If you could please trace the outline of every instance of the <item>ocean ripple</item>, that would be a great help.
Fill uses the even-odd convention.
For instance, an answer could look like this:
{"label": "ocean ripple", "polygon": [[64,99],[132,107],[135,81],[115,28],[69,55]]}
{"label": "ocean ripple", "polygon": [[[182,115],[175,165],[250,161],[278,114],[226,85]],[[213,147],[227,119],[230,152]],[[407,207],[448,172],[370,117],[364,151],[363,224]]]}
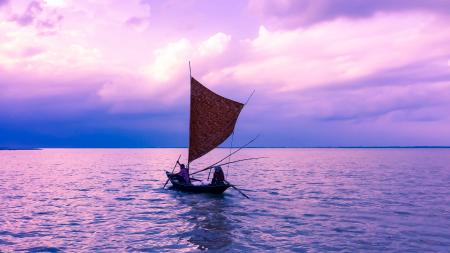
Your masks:
{"label": "ocean ripple", "polygon": [[[166,180],[164,170],[171,170],[174,160],[186,149],[46,149],[38,151],[0,151],[0,252],[195,252],[206,250],[217,252],[313,252],[335,251],[352,252],[448,252],[450,245],[450,149],[247,149],[234,158],[268,156],[265,160],[251,161],[224,168],[229,180],[244,190],[252,199],[246,199],[232,189],[219,196],[202,194],[189,194],[161,188]],[[228,150],[220,149],[214,151],[202,160],[194,162],[192,170],[203,167],[227,154]]]}

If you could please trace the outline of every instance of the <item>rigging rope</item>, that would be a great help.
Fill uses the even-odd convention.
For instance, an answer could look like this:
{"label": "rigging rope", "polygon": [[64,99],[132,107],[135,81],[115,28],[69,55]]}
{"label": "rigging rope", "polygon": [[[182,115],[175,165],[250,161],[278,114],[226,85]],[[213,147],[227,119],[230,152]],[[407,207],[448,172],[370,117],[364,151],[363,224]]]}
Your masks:
{"label": "rigging rope", "polygon": [[[228,162],[232,161],[231,160],[232,150],[233,146],[234,134],[234,129],[231,136],[230,150],[228,160],[229,160]],[[255,92],[255,90],[253,90],[251,94],[249,96],[244,104],[244,106],[246,106]],[[230,162],[227,167],[226,176],[227,177],[228,177],[228,173],[230,165]]]}
{"label": "rigging rope", "polygon": [[[232,161],[231,160],[231,156],[233,144],[234,134],[234,130],[232,133],[231,140],[230,149],[229,156],[229,160],[228,162]],[[226,176],[227,177],[228,177],[228,173],[230,165],[230,162],[227,167]]]}

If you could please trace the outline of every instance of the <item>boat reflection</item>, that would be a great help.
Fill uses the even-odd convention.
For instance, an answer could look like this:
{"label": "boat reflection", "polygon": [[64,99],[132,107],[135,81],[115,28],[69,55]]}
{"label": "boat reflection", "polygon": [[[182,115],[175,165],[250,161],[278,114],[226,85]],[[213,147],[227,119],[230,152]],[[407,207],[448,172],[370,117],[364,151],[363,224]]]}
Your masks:
{"label": "boat reflection", "polygon": [[177,199],[180,205],[191,207],[187,212],[180,214],[180,219],[184,219],[188,224],[188,229],[179,235],[181,240],[186,240],[190,244],[201,250],[211,250],[225,249],[232,244],[232,231],[233,227],[230,220],[227,216],[227,213],[230,209],[231,205],[231,201],[222,195],[194,194],[187,194]]}

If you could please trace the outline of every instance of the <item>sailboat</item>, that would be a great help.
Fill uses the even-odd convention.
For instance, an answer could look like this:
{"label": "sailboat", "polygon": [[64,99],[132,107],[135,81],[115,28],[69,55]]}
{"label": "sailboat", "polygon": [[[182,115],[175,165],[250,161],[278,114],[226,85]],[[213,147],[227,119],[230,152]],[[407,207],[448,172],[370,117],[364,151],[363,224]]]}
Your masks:
{"label": "sailboat", "polygon": [[[190,88],[191,92],[190,103],[190,115],[188,165],[188,169],[191,162],[205,155],[223,143],[233,132],[239,115],[244,106],[244,104],[219,95],[207,88],[192,76],[190,70]],[[170,180],[174,188],[181,191],[202,193],[200,192],[220,194],[230,187],[232,187],[238,190],[235,186],[226,181],[222,184],[217,185],[207,184],[198,185],[190,184],[185,184],[178,174],[174,174],[172,169],[172,172],[166,171],[168,179],[166,183]],[[191,175],[211,168],[219,162],[208,167],[191,174]],[[227,156],[226,158],[232,155],[236,151]]]}

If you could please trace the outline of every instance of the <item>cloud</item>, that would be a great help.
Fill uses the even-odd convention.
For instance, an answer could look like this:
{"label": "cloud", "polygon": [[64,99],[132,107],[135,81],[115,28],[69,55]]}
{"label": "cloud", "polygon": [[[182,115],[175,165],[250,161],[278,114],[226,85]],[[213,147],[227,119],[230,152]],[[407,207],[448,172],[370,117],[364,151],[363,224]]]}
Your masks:
{"label": "cloud", "polygon": [[40,2],[35,1],[31,1],[28,5],[25,10],[22,14],[17,14],[12,16],[10,20],[13,21],[22,26],[26,26],[32,24],[33,22],[40,13],[42,13],[43,9]]}
{"label": "cloud", "polygon": [[[246,119],[242,121],[243,128],[251,129],[253,121],[261,131],[269,133],[276,122],[278,132],[290,132],[291,139],[280,136],[281,140],[269,140],[274,143],[313,143],[321,145],[332,142],[336,145],[383,145],[403,143],[427,143],[442,143],[438,135],[450,137],[450,133],[441,126],[450,123],[450,69],[447,64],[450,55],[448,19],[440,15],[418,12],[403,12],[387,14],[380,13],[365,19],[339,19],[306,27],[289,30],[270,30],[262,25],[256,38],[242,41],[233,52],[240,57],[225,65],[208,71],[203,78],[210,85],[228,85],[241,93],[255,88],[257,91],[247,110]],[[414,130],[422,136],[426,135],[429,139],[414,137]],[[433,126],[438,129],[436,133],[429,133]],[[327,135],[331,128],[335,134]],[[370,136],[379,136],[378,140]],[[336,137],[337,132],[342,138]]]}
{"label": "cloud", "polygon": [[59,24],[62,22],[64,17],[61,15],[56,13],[52,15],[49,15],[43,19],[39,20],[36,24],[36,27],[39,32],[37,33],[40,35],[53,35],[57,34]]}
{"label": "cloud", "polygon": [[[100,85],[93,91],[103,103],[107,104],[109,113],[141,113],[179,107],[179,100],[185,98],[188,91],[187,78],[187,60],[194,61],[195,76],[217,90],[229,95],[233,89],[235,99],[244,98],[254,86],[271,106],[257,105],[261,113],[270,113],[274,106],[287,109],[277,113],[276,117],[317,121],[344,121],[375,120],[389,114],[392,119],[415,120],[426,119],[426,108],[437,106],[446,107],[445,103],[432,104],[426,101],[447,88],[448,68],[440,66],[447,64],[450,49],[446,43],[449,39],[445,19],[430,14],[416,13],[379,14],[368,19],[355,21],[337,20],[306,28],[283,31],[272,31],[262,26],[256,38],[233,43],[230,35],[219,32],[197,42],[184,38],[170,42],[154,50],[151,62],[137,71],[110,69],[106,71]],[[84,60],[79,64],[85,66],[92,54],[92,67],[102,64],[103,60],[89,49],[80,46],[74,53]],[[414,63],[430,67],[423,69],[409,68],[405,75],[401,69]],[[420,80],[414,89],[408,78]],[[234,54],[230,59],[227,52],[232,44]],[[435,120],[442,118],[442,113],[429,118]],[[390,87],[402,82],[405,87]],[[243,93],[237,97],[236,91],[241,89]],[[412,73],[423,73],[413,77]],[[429,64],[439,64],[438,68]],[[312,98],[304,100],[304,96]],[[151,100],[152,106],[147,105]],[[420,101],[420,105],[413,102]]]}
{"label": "cloud", "polygon": [[148,18],[144,17],[132,17],[127,20],[126,20],[125,24],[130,27],[137,30],[142,30],[146,29],[149,22]]}
{"label": "cloud", "polygon": [[226,49],[232,37],[223,33],[218,33],[216,34],[200,44],[199,48],[199,52],[201,56],[205,56],[218,55],[223,53]]}
{"label": "cloud", "polygon": [[[17,75],[13,73],[3,72],[0,76],[0,139],[1,145],[14,146],[86,147],[149,146],[164,145],[164,140],[170,137],[173,145],[183,145],[185,141],[184,135],[180,135],[185,131],[180,122],[187,122],[187,110],[180,114],[171,108],[169,112],[167,107],[156,107],[154,102],[150,99],[144,100],[134,100],[136,109],[130,108],[131,101],[127,101],[125,114],[121,103],[104,100],[98,93],[107,82],[120,79],[112,75],[103,75],[97,74],[67,77],[55,76],[37,76]],[[122,90],[122,94],[127,94],[130,90]]]}
{"label": "cloud", "polygon": [[[31,1],[26,7],[22,14],[12,14],[8,20],[14,22],[20,26],[33,26],[36,30],[36,35],[54,35],[57,33],[59,24],[61,23],[64,17],[57,11],[52,7],[59,6],[66,6],[64,5],[56,4],[60,2],[50,1]],[[61,4],[63,3],[61,0]]]}
{"label": "cloud", "polygon": [[[177,101],[181,96],[185,96],[188,91],[188,63],[191,59],[195,64],[195,68],[201,71],[195,72],[200,75],[215,66],[208,61],[212,58],[218,57],[226,52],[231,36],[219,32],[200,42],[194,43],[190,40],[183,38],[169,43],[153,51],[153,59],[151,63],[143,67],[138,71],[133,73],[129,72],[119,75],[105,83],[102,88],[98,93],[103,100],[114,104],[113,112],[130,112],[154,110],[161,110],[165,107],[172,107],[178,105]],[[141,106],[141,102],[135,101],[147,100],[152,97],[155,105],[151,108]],[[127,93],[123,93],[126,89]]]}
{"label": "cloud", "polygon": [[245,41],[243,47],[247,46],[245,56],[237,63],[225,68],[208,73],[207,80],[225,80],[262,86],[276,84],[278,92],[307,89],[325,85],[341,83],[420,61],[431,60],[438,57],[443,57],[449,54],[450,28],[446,25],[448,20],[430,14],[412,13],[402,14],[379,14],[368,19],[355,21],[341,20],[319,24],[311,27],[285,31],[271,31],[262,26],[257,37],[251,40]]}
{"label": "cloud", "polygon": [[0,7],[2,7],[4,5],[8,4],[9,0],[0,0]]}
{"label": "cloud", "polygon": [[69,0],[44,0],[45,4],[49,6],[56,7],[64,7],[68,6],[69,2]]}
{"label": "cloud", "polygon": [[416,84],[410,83],[400,86],[389,86],[385,85],[360,87],[355,89],[325,90],[306,92],[301,95],[308,96],[307,100],[298,96],[299,101],[295,104],[300,104],[304,108],[290,114],[302,118],[308,118],[323,121],[353,121],[353,122],[386,120],[393,121],[404,121],[408,122],[423,121],[438,121],[449,120],[446,110],[450,109],[450,94],[446,91],[450,89],[450,80],[439,82],[421,82]]}
{"label": "cloud", "polygon": [[[188,60],[192,62],[193,75],[217,93],[243,102],[254,88],[257,92],[243,112],[238,124],[238,139],[260,130],[264,137],[261,143],[271,145],[368,145],[441,143],[450,140],[450,133],[445,128],[450,122],[450,67],[450,38],[449,17],[430,7],[390,9],[386,7],[372,7],[378,3],[367,3],[359,15],[348,13],[353,1],[341,8],[329,2],[321,2],[340,11],[311,11],[312,18],[289,23],[296,9],[285,15],[275,7],[263,17],[261,26],[250,21],[252,17],[230,16],[231,11],[241,8],[243,3],[226,10],[212,23],[203,22],[213,17],[204,15],[210,7],[202,5],[201,16],[180,15],[185,10],[179,6],[172,13],[154,12],[151,20],[148,7],[137,2],[81,1],[62,2],[36,1],[43,11],[29,11],[28,6],[9,2],[7,11],[0,13],[7,18],[15,16],[17,20],[0,22],[0,146],[12,137],[44,143],[112,144],[111,139],[137,146],[152,143],[172,145],[186,141],[189,94]],[[193,25],[202,22],[204,26],[184,27],[192,20]],[[236,23],[245,26],[244,30],[234,28]],[[198,8],[193,1],[189,8]],[[320,7],[320,1],[310,3]],[[215,11],[225,8],[215,6]],[[174,141],[172,136],[181,137]]]}
{"label": "cloud", "polygon": [[179,78],[182,73],[186,73],[186,67],[189,60],[195,61],[198,69],[202,68],[203,64],[211,64],[206,62],[212,58],[217,57],[225,53],[231,40],[231,36],[220,32],[211,36],[205,40],[199,43],[193,44],[190,40],[183,38],[177,41],[169,43],[163,47],[159,48],[154,51],[154,62],[144,69],[145,72],[152,77],[152,79],[158,82],[165,82]]}
{"label": "cloud", "polygon": [[165,47],[154,50],[154,61],[149,68],[148,72],[155,81],[161,82],[165,82],[171,80],[174,76],[175,78],[184,66],[184,69],[186,65],[186,61],[192,55],[193,47],[191,43],[188,39],[183,38],[175,42],[168,43]]}
{"label": "cloud", "polygon": [[2,67],[16,73],[20,72],[31,75],[42,74],[46,75],[50,73],[54,75],[71,75],[70,73],[81,71],[91,72],[99,63],[101,58],[101,52],[96,48],[89,48],[83,45],[73,43],[64,45],[52,40],[42,40],[35,43],[32,47],[24,38],[35,38],[29,34],[23,37],[14,39],[4,44],[0,45],[0,63]]}
{"label": "cloud", "polygon": [[149,1],[144,1],[144,0],[140,2],[141,7],[140,12],[143,13],[137,16],[133,16],[129,18],[125,21],[125,25],[137,31],[141,32],[145,30],[150,26],[151,12],[151,5]]}
{"label": "cloud", "polygon": [[[114,62],[114,54],[104,55],[110,50],[109,46],[104,46],[100,49],[89,44],[93,41],[86,40],[86,34],[67,29],[56,36],[40,36],[35,32],[38,26],[47,27],[52,27],[52,23],[46,23],[44,17],[33,17],[32,25],[22,26],[18,29],[19,24],[11,22],[0,23],[0,29],[4,43],[0,44],[0,69],[4,74],[9,73],[11,80],[15,80],[17,76],[29,76],[35,82],[18,82],[14,85],[17,89],[9,88],[10,97],[20,97],[20,90],[27,89],[26,95],[30,97],[43,96],[48,92],[62,90],[61,84],[56,81],[47,83],[51,86],[42,90],[42,84],[46,81],[40,81],[41,76],[51,76],[68,85],[73,85],[75,89],[80,89],[79,85],[93,82],[86,80],[94,78],[98,85],[93,86],[88,90],[105,106],[108,113],[128,113],[145,112],[163,109],[162,107],[172,103],[175,98],[180,96],[180,91],[176,91],[166,95],[160,94],[177,83],[164,84],[167,77],[173,81],[179,73],[177,69],[182,59],[185,70],[188,57],[182,54],[190,52],[182,48],[191,43],[186,39],[169,43],[159,49],[154,50],[154,56],[147,52],[141,54],[146,61],[144,65],[135,67],[119,62]],[[145,66],[162,73],[158,74],[144,73],[140,71]],[[117,54],[122,60],[127,57],[122,51]],[[64,97],[71,94],[62,92],[59,96]],[[154,103],[152,107],[146,106],[150,101]],[[81,84],[77,85],[74,80],[78,80]],[[123,26],[119,22],[117,26]],[[184,88],[181,92],[185,92]]]}
{"label": "cloud", "polygon": [[386,12],[417,11],[430,11],[444,14],[448,13],[446,10],[450,9],[450,2],[445,0],[432,0],[428,1],[414,0],[401,0],[393,1],[387,0],[375,1],[353,0],[256,0],[251,0],[249,3],[250,10],[257,14],[263,19],[266,24],[271,26],[289,28],[313,24],[318,22],[335,19],[340,17],[359,18],[365,18],[373,15],[379,12]]}

